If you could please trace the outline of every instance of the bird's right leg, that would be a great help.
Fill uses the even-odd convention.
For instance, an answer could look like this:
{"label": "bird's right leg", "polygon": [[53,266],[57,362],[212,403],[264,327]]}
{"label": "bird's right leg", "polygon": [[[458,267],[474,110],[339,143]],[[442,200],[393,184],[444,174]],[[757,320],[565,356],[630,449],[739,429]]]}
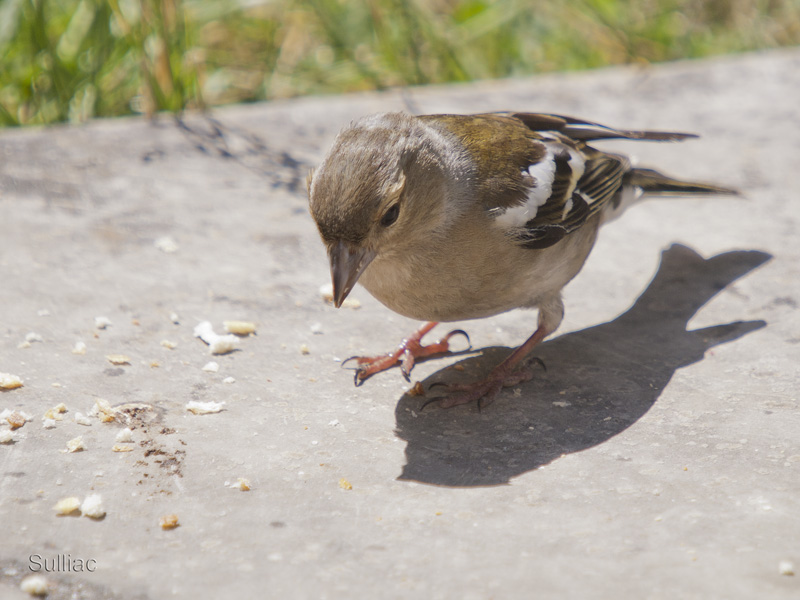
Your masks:
{"label": "bird's right leg", "polygon": [[469,345],[469,337],[464,330],[453,330],[436,342],[423,346],[420,339],[436,326],[438,322],[427,322],[409,337],[403,339],[395,350],[386,354],[372,357],[363,357],[355,356],[343,361],[342,366],[351,361],[356,361],[354,380],[357,387],[369,377],[399,364],[402,373],[406,380],[410,381],[410,373],[414,366],[417,359],[423,358],[438,354],[444,354],[450,352],[449,339],[455,335],[464,335]]}

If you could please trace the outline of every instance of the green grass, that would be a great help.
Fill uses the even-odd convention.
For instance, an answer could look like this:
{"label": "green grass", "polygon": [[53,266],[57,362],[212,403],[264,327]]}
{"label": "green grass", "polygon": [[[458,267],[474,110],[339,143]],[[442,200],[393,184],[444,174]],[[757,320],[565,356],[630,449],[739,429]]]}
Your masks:
{"label": "green grass", "polygon": [[509,0],[268,0],[258,3],[230,0],[0,0],[0,125],[10,126],[68,121],[79,122],[92,117],[181,110],[228,103],[419,84],[475,80],[627,63],[656,62],[799,44],[800,40],[800,0],[564,0],[560,2]]}

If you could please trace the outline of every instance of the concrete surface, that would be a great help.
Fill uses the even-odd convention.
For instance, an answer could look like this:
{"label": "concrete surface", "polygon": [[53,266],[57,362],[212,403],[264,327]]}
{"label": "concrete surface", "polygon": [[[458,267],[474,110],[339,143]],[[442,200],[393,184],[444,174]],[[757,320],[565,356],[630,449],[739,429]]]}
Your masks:
{"label": "concrete surface", "polygon": [[[50,580],[50,598],[799,598],[800,578],[778,572],[782,560],[800,570],[800,467],[798,367],[800,360],[800,168],[797,100],[800,96],[800,51],[792,50],[646,68],[626,68],[507,81],[227,108],[177,124],[170,118],[97,121],[78,127],[0,131],[0,371],[20,376],[25,387],[0,393],[0,406],[32,415],[10,444],[0,445],[0,598],[23,598],[18,585],[35,561],[62,561]],[[679,144],[608,143],[668,172],[740,187],[745,197],[650,201],[604,229],[584,272],[565,291],[567,314],[562,330],[538,352],[549,368],[532,381],[503,393],[491,407],[425,408],[396,370],[376,376],[357,389],[337,361],[354,354],[387,351],[417,324],[394,315],[357,288],[361,308],[336,310],[322,300],[318,289],[329,280],[325,256],[306,208],[304,176],[347,120],[369,112],[403,108],[424,113],[513,109],[559,112],[620,126],[697,131],[703,138]],[[520,311],[465,324],[478,352],[423,363],[414,371],[414,381],[471,380],[531,333],[536,315]],[[209,319],[218,333],[230,318],[255,321],[259,332],[240,341],[240,351],[214,358],[193,334],[195,324]],[[134,435],[133,452],[111,452],[122,423],[76,424],[75,412],[87,413],[98,398],[124,408]],[[106,518],[57,517],[52,506],[63,497],[102,494]],[[223,413],[198,416],[184,410],[188,401],[225,401]],[[69,410],[53,429],[42,428],[43,412],[63,401]],[[96,560],[95,571],[65,572],[63,559]],[[63,454],[67,441],[82,434],[87,450]],[[163,531],[158,518],[178,514],[180,528]],[[225,486],[241,476],[252,483],[248,493]],[[127,354],[130,365],[110,365],[110,354]],[[221,367],[216,374],[201,370],[212,357]],[[71,353],[78,339],[87,343],[86,355]],[[99,315],[113,323],[102,331],[93,325]],[[31,331],[43,340],[22,344]],[[163,251],[166,236],[178,250]]]}

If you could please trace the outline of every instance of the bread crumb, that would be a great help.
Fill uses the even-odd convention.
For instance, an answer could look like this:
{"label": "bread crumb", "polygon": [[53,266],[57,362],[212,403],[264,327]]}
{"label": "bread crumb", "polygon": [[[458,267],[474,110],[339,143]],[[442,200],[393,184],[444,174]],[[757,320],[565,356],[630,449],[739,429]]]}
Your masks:
{"label": "bread crumb", "polygon": [[212,402],[214,401],[205,402],[191,401],[186,404],[186,409],[194,414],[198,415],[215,413],[219,413],[223,408],[224,402]]}
{"label": "bread crumb", "polygon": [[171,515],[166,515],[159,518],[159,523],[160,527],[164,530],[170,530],[179,527],[179,520],[177,514],[169,514]]}
{"label": "bread crumb", "polygon": [[85,498],[80,507],[82,514],[87,517],[94,519],[102,519],[106,514],[103,504],[101,494],[91,494]]}
{"label": "bread crumb", "polygon": [[795,574],[794,566],[792,562],[787,560],[781,560],[779,563],[779,574],[786,576],[794,576]]}
{"label": "bread crumb", "polygon": [[217,362],[211,361],[202,367],[202,371],[208,372],[212,372],[214,373],[219,371],[219,365]]}
{"label": "bread crumb", "polygon": [[23,381],[17,376],[12,374],[0,372],[0,389],[15,389],[23,386]]}
{"label": "bread crumb", "polygon": [[130,365],[131,361],[130,357],[122,354],[114,354],[110,355],[107,355],[106,358],[111,364],[119,366],[122,365]]}
{"label": "bread crumb", "polygon": [[131,452],[135,449],[133,448],[135,447],[122,444],[115,444],[111,447],[112,452]]}
{"label": "bread crumb", "polygon": [[161,346],[171,350],[177,347],[177,343],[169,340],[163,339],[160,343]]}
{"label": "bread crumb", "polygon": [[310,350],[306,343],[300,345],[300,353],[304,355],[308,355],[310,354]]}
{"label": "bread crumb", "polygon": [[129,443],[133,442],[132,430],[126,427],[118,432],[115,438],[115,442],[120,443]]}
{"label": "bread crumb", "polygon": [[101,422],[110,422],[115,420],[117,415],[117,410],[111,407],[110,403],[106,400],[102,399],[98,399],[90,411],[88,415],[99,418]]}
{"label": "bread crumb", "polygon": [[98,329],[103,330],[112,325],[110,319],[104,316],[95,317],[94,322],[95,328]]}
{"label": "bread crumb", "polygon": [[352,485],[349,481],[344,478],[340,478],[340,479],[338,484],[341,489],[348,490],[353,490]]}
{"label": "bread crumb", "polygon": [[74,422],[80,425],[87,426],[91,426],[92,424],[91,420],[86,416],[79,412],[77,412],[74,417]]}
{"label": "bread crumb", "polygon": [[42,597],[48,595],[49,582],[43,575],[30,575],[32,576],[25,577],[20,584],[20,590],[32,596],[38,596]]}
{"label": "bread crumb", "polygon": [[228,484],[227,483],[228,487],[242,491],[249,491],[251,488],[250,481],[245,478],[237,478],[236,482]]}
{"label": "bread crumb", "polygon": [[58,515],[68,515],[76,512],[80,510],[81,502],[78,497],[66,497],[58,501],[53,507],[57,514]]}
{"label": "bread crumb", "polygon": [[236,381],[234,377],[230,376],[222,380],[224,382],[222,383],[232,384]]}
{"label": "bread crumb", "polygon": [[327,283],[319,287],[319,292],[324,301],[329,302],[333,302],[333,288],[332,283]]}
{"label": "bread crumb", "polygon": [[247,336],[256,332],[256,323],[245,321],[224,321],[223,324],[225,330],[229,333],[241,336]]}
{"label": "bread crumb", "polygon": [[15,430],[22,427],[28,419],[21,413],[17,411],[13,411],[4,418],[9,424],[12,430]]}
{"label": "bread crumb", "polygon": [[44,418],[43,421],[43,428],[48,429],[52,429],[56,427],[56,422],[54,419],[50,418]]}
{"label": "bread crumb", "polygon": [[155,247],[165,253],[174,253],[178,251],[179,247],[176,241],[172,237],[168,236],[164,236],[155,240],[154,245]]}
{"label": "bread crumb", "polygon": [[63,419],[62,414],[68,412],[68,409],[63,402],[47,410],[44,414],[42,418],[44,420],[49,419],[59,421]]}
{"label": "bread crumb", "polygon": [[219,335],[214,332],[211,324],[208,320],[198,324],[194,329],[194,335],[209,345],[209,353],[216,355],[225,354],[233,351],[237,349],[238,339],[235,335]]}
{"label": "bread crumb", "polygon": [[82,436],[79,436],[70,440],[66,443],[67,449],[61,451],[67,453],[73,453],[85,450],[86,448]]}
{"label": "bread crumb", "polygon": [[0,444],[9,444],[15,441],[15,435],[12,431],[7,429],[2,429],[4,430],[0,430]]}
{"label": "bread crumb", "polygon": [[79,341],[74,342],[76,343],[71,351],[73,354],[82,355],[86,354],[87,350],[87,346],[84,341]]}

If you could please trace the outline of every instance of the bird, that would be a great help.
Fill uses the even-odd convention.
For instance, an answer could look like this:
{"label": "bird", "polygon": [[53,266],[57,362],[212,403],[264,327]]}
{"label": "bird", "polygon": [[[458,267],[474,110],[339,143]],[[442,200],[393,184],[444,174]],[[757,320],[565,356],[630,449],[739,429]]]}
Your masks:
{"label": "bird", "polygon": [[352,122],[339,133],[322,161],[308,176],[309,210],[328,253],[335,305],[338,309],[358,281],[383,305],[404,316],[426,322],[394,350],[383,355],[354,357],[356,386],[377,373],[398,365],[407,381],[417,359],[448,353],[452,336],[467,333],[455,329],[436,342],[424,345],[422,339],[437,323],[486,318],[515,309],[539,309],[534,333],[478,382],[444,384],[444,395],[436,398],[443,409],[476,401],[479,408],[490,404],[502,389],[531,379],[537,359],[530,356],[532,349],[558,329],[565,313],[561,290],[578,274],[590,253],[600,228],[644,197],[660,194],[737,194],[736,190],[705,183],[676,179],[649,168],[634,166],[626,156],[597,149],[589,143],[612,139],[675,142],[699,136],[690,133],[624,130],[564,115],[507,111],[476,114],[440,114],[415,116],[404,112],[373,113]]}

